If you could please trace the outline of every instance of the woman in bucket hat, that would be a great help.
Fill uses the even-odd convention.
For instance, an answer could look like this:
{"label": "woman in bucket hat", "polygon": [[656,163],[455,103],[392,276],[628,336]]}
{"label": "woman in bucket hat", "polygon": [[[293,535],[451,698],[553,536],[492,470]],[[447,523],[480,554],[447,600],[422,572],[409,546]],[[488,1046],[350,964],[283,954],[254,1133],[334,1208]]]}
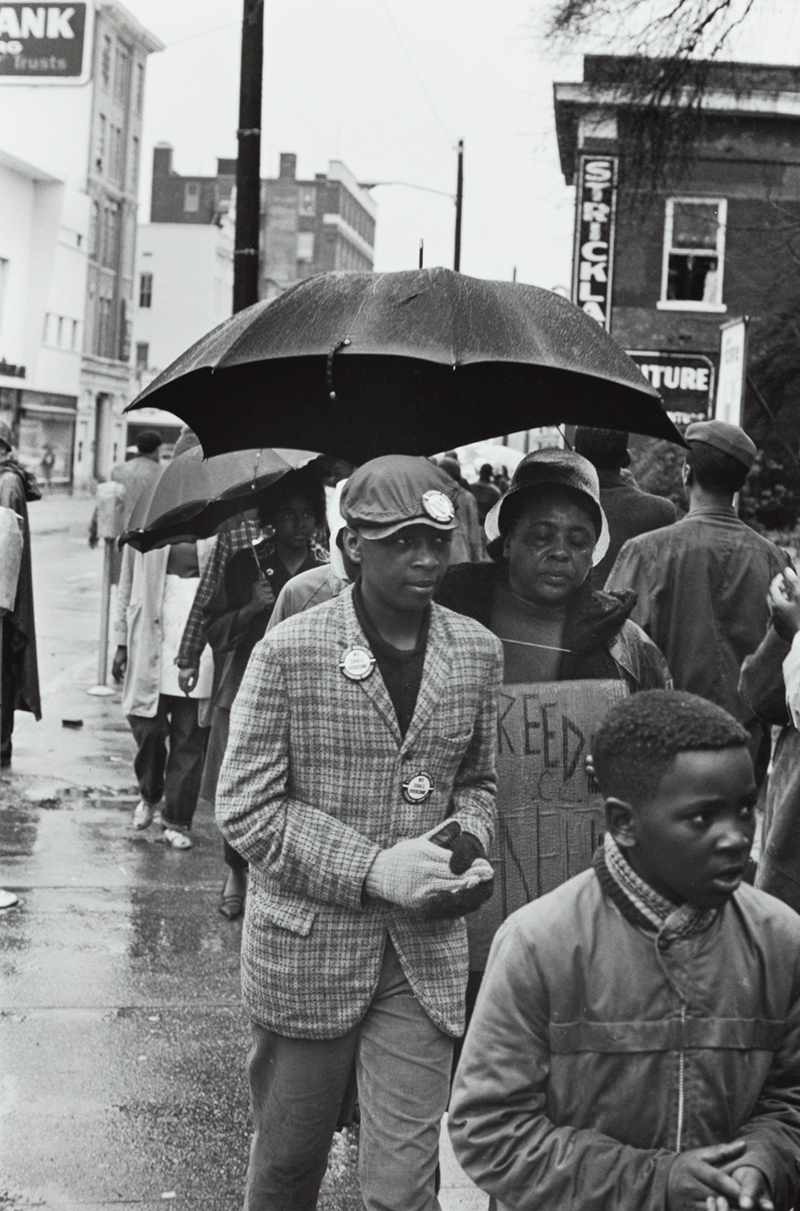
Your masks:
{"label": "woman in bucket hat", "polygon": [[[485,525],[492,564],[461,564],[449,569],[435,600],[482,623],[503,641],[506,685],[567,681],[623,680],[629,693],[672,686],[662,653],[629,617],[637,598],[633,592],[607,593],[594,589],[590,573],[608,549],[608,525],[601,506],[597,471],[587,459],[571,451],[547,449],[531,453],[519,463],[507,493],[490,509]],[[490,942],[483,910],[470,918],[470,983],[467,1005],[474,1004]],[[509,893],[502,912],[507,916],[525,901]]]}

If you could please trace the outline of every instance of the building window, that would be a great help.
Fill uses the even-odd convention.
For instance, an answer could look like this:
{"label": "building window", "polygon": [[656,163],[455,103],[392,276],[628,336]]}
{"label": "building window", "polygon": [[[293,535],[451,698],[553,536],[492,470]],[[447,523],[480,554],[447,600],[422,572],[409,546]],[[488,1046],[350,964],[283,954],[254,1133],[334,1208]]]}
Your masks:
{"label": "building window", "polygon": [[138,186],[139,158],[140,139],[136,136],[132,136],[132,145],[130,171],[130,179],[129,186],[130,192],[135,193]]}
{"label": "building window", "polygon": [[103,39],[101,57],[101,76],[102,84],[105,90],[109,90],[111,70],[111,38],[106,35]]}
{"label": "building window", "polygon": [[145,70],[143,63],[136,63],[136,70],[135,110],[137,115],[141,116],[143,109],[144,81]]}
{"label": "building window", "polygon": [[301,262],[308,263],[313,262],[314,250],[314,232],[299,232],[297,238],[297,260]]}
{"label": "building window", "polygon": [[110,139],[109,152],[109,174],[112,179],[117,182],[121,182],[121,163],[122,157],[121,153],[122,135],[121,129],[112,123],[109,130]]}
{"label": "building window", "polygon": [[128,53],[123,47],[118,45],[115,54],[114,87],[114,96],[116,101],[124,107],[127,101],[130,64],[130,57]]}
{"label": "building window", "polygon": [[298,212],[300,216],[309,217],[315,216],[316,212],[316,189],[312,187],[300,189],[298,200]]}
{"label": "building window", "polygon": [[200,205],[200,183],[197,181],[187,181],[184,187],[184,201],[183,208],[185,213],[198,213]]}
{"label": "building window", "polygon": [[97,153],[95,167],[97,173],[102,175],[106,149],[106,116],[99,113],[98,118],[97,145]]}
{"label": "building window", "polygon": [[726,200],[706,198],[667,198],[661,300],[659,306],[680,309],[724,309],[722,302],[722,284],[725,240]]}
{"label": "building window", "polygon": [[145,342],[137,342],[136,347],[136,370],[145,370],[148,368],[149,354],[149,343]]}
{"label": "building window", "polygon": [[104,208],[104,224],[103,243],[101,263],[108,268],[116,268],[119,250],[119,228],[120,218],[119,205],[115,203],[109,203]]}
{"label": "building window", "polygon": [[139,308],[151,308],[152,302],[153,273],[141,273],[139,285]]}
{"label": "building window", "polygon": [[93,201],[91,205],[90,215],[89,242],[88,253],[90,258],[96,260],[98,256],[99,226],[99,205],[97,201]]}

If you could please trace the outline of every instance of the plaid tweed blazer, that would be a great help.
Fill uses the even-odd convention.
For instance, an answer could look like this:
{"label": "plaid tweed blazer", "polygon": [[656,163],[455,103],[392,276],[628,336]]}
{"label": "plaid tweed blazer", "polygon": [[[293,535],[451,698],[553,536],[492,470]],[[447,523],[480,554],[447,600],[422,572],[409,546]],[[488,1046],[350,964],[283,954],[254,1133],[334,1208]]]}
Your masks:
{"label": "plaid tweed blazer", "polygon": [[[427,920],[398,906],[362,897],[365,875],[378,852],[400,840],[418,836],[451,816],[488,846],[494,828],[496,696],[503,674],[502,645],[477,622],[433,604],[422,680],[413,718],[404,739],[378,667],[362,682],[347,679],[338,664],[351,647],[369,648],[347,587],[337,598],[281,623],[256,645],[231,712],[230,734],[216,798],[217,820],[226,838],[251,864],[242,949],[242,978],[245,1004],[253,1020],[287,1037],[318,1039],[341,1037],[363,1018],[377,985],[386,935],[390,933],[408,981],[436,1026],[452,1036],[463,1032],[467,960],[465,920]],[[424,803],[407,803],[401,784],[422,771],[430,776],[434,791]]]}

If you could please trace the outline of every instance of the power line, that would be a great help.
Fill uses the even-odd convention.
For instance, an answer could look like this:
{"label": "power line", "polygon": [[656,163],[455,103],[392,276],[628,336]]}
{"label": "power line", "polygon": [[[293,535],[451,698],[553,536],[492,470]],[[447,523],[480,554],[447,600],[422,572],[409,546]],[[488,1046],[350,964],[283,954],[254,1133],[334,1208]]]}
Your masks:
{"label": "power line", "polygon": [[455,143],[437,109],[409,52],[386,1],[382,0],[382,6],[390,23],[399,43],[424,96],[440,127],[451,147],[455,147]]}
{"label": "power line", "polygon": [[175,40],[166,44],[165,49],[170,49],[175,46],[218,32],[232,28],[241,26],[241,20],[237,20],[232,22],[228,22],[222,25],[198,32]]}

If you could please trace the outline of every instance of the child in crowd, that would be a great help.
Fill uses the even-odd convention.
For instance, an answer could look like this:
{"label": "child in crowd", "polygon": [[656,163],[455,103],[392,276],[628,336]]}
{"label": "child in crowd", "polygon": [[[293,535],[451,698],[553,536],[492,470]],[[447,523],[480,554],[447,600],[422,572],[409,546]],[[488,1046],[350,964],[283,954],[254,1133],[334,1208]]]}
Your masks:
{"label": "child in crowd", "polygon": [[592,756],[607,811],[607,835],[591,869],[510,916],[496,937],[457,1075],[450,1108],[450,1131],[458,1160],[476,1183],[513,1211],[734,1211],[784,1211],[792,1207],[800,1178],[796,1159],[800,1153],[800,918],[779,901],[741,882],[753,838],[757,793],[745,730],[721,708],[693,695],[655,690],[625,700],[610,711],[595,737]]}

